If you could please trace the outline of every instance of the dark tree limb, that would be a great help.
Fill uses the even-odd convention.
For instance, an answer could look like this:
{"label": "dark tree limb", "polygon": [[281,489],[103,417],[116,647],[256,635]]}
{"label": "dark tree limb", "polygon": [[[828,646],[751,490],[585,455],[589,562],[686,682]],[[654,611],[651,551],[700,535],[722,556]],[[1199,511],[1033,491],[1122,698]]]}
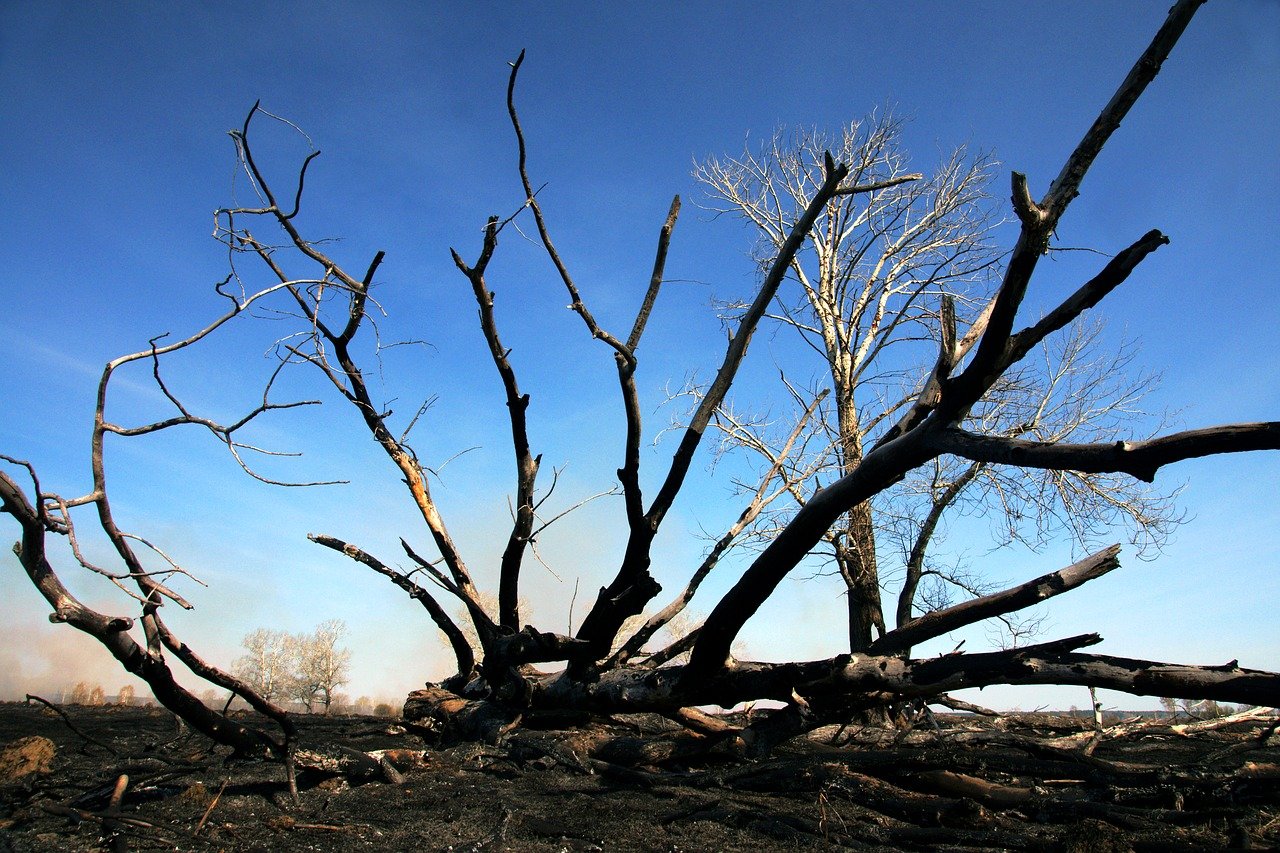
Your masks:
{"label": "dark tree limb", "polygon": [[[530,663],[567,660],[580,655],[584,650],[586,642],[564,635],[539,631],[531,626],[525,626],[521,631],[499,637],[494,642],[488,656],[498,663],[515,666]],[[487,658],[486,665],[491,663]]]}
{"label": "dark tree limb", "polygon": [[1056,641],[982,654],[954,654],[927,660],[905,660],[896,656],[844,655],[827,660],[791,663],[738,662],[702,681],[688,677],[688,667],[671,666],[653,670],[622,668],[603,673],[596,682],[578,682],[561,674],[544,678],[534,685],[533,707],[568,707],[605,713],[648,710],[662,712],[685,706],[713,704],[729,707],[740,702],[767,698],[789,703],[797,693],[812,703],[861,700],[928,698],[966,688],[999,684],[1018,685],[1048,684],[1094,686],[1140,695],[1197,698],[1270,706],[1280,704],[1280,677],[1278,673],[1239,668],[1234,662],[1225,666],[1195,666],[1086,654],[1074,650],[1102,642],[1096,633]]}
{"label": "dark tree limb", "polygon": [[664,279],[665,265],[672,233],[681,208],[681,196],[675,195],[671,203],[666,220],[660,230],[650,281],[627,342],[627,347],[633,354],[637,348]]}
{"label": "dark tree limb", "polygon": [[1157,75],[1163,63],[1199,8],[1206,0],[1178,0],[1150,44],[1134,65],[1114,95],[1095,120],[1072,154],[1038,206],[1046,214],[1048,227],[1054,228],[1068,205],[1079,193],[1079,188],[1087,171],[1133,105]]}
{"label": "dark tree limb", "polygon": [[593,338],[600,339],[615,350],[627,424],[627,433],[623,467],[617,472],[622,485],[630,532],[627,549],[617,578],[610,587],[603,589],[579,631],[579,638],[589,641],[581,660],[603,657],[624,619],[637,613],[660,591],[660,587],[648,573],[650,546],[665,507],[655,518],[653,509],[644,514],[638,474],[641,415],[634,380],[636,358],[634,353],[660,287],[670,237],[679,209],[679,196],[674,199],[660,235],[649,287],[626,345],[602,329],[583,301],[579,291],[550,237],[541,208],[528,176],[526,143],[514,102],[514,91],[519,70],[525,55],[523,51],[511,66],[507,95],[508,111],[518,144],[518,170],[526,195],[526,203],[533,213],[541,241],[571,298],[570,308],[581,317]]}
{"label": "dark tree limb", "polygon": [[[1016,334],[1009,335],[1000,347],[993,343],[985,356],[980,351],[962,375],[942,384],[940,415],[955,420],[961,419],[968,411],[1010,367],[1018,362],[1048,335],[1063,328],[1100,301],[1122,283],[1145,258],[1162,246],[1169,244],[1169,239],[1158,230],[1151,230],[1136,242],[1117,254],[1098,275],[1086,283],[1038,322]],[[983,337],[984,342],[992,332],[988,330]]]}
{"label": "dark tree limb", "polygon": [[600,327],[585,304],[566,266],[556,250],[548,232],[543,214],[529,179],[526,166],[527,152],[523,133],[514,102],[515,83],[526,52],[522,51],[511,65],[507,94],[508,112],[517,138],[518,150],[518,169],[526,196],[526,202],[533,213],[540,238],[571,298],[570,308],[581,317],[593,337],[603,341],[616,351],[619,356],[628,361],[634,361],[634,355],[628,346]]}
{"label": "dark tree limb", "polygon": [[666,647],[646,657],[641,665],[648,669],[659,667],[682,654],[689,652],[697,640],[701,628],[695,628],[684,636],[673,641]]}
{"label": "dark tree limb", "polygon": [[458,665],[458,675],[464,680],[469,678],[475,670],[475,655],[469,641],[447,613],[427,590],[401,573],[389,567],[358,547],[331,536],[320,534],[308,534],[308,539],[343,554],[385,576],[425,608],[433,621],[449,641]]}
{"label": "dark tree limb", "polygon": [[1180,432],[1143,441],[1088,444],[1049,443],[974,434],[954,427],[938,431],[929,438],[931,446],[937,453],[950,453],[975,461],[1046,469],[1078,471],[1088,473],[1121,472],[1149,483],[1161,467],[1178,461],[1218,454],[1280,449],[1280,421],[1226,425]]}
{"label": "dark tree limb", "polygon": [[[38,553],[25,557],[27,542],[19,553],[34,583],[53,606],[60,619],[62,606],[74,615],[66,620],[96,637],[130,671],[149,682],[157,699],[202,732],[226,744],[231,736],[237,751],[261,751],[264,747],[277,755],[287,751],[295,730],[286,712],[260,696],[250,685],[206,661],[173,635],[160,617],[160,609],[166,597],[189,609],[191,605],[158,580],[158,573],[147,571],[129,542],[138,540],[168,561],[173,571],[182,571],[175,562],[147,540],[119,529],[108,493],[105,459],[105,435],[120,430],[105,419],[110,382],[121,365],[150,358],[157,385],[182,415],[172,423],[161,421],[158,430],[180,423],[196,423],[204,420],[195,418],[166,387],[159,373],[159,357],[196,345],[255,302],[279,290],[282,286],[269,287],[242,298],[232,298],[233,308],[189,337],[161,346],[153,338],[148,349],[113,359],[104,367],[98,384],[90,446],[90,459],[93,493],[72,503],[55,496],[37,494],[39,508],[29,521],[43,531],[52,530],[74,536],[68,508],[74,504],[93,504],[100,525],[137,588],[143,605],[140,622],[146,643],[144,652],[126,633],[129,626],[95,633],[96,620],[84,618],[86,613],[92,613],[66,591],[45,557],[43,537],[38,544]],[[214,714],[189,692],[177,685],[163,657],[166,647],[196,675],[239,694],[255,708],[276,721],[285,733],[283,743],[253,728],[240,727],[247,735],[228,728],[225,716]],[[212,425],[236,455],[231,433],[267,409],[292,407],[270,404],[268,398],[278,370],[263,391],[263,404],[231,427]],[[51,500],[64,512],[64,529],[59,530],[44,510],[44,501]],[[25,497],[18,491],[10,504],[9,511],[23,523]],[[248,746],[245,738],[256,737],[257,746]],[[77,559],[85,564],[76,547]],[[143,426],[138,433],[150,431]]]}
{"label": "dark tree limb", "polygon": [[[925,557],[943,514],[967,487],[980,474],[983,467],[983,463],[974,463],[965,470],[939,495],[935,498],[914,540],[906,561],[903,585],[899,593],[896,614],[896,623],[899,629],[912,621],[912,615],[917,589],[924,573]],[[902,650],[909,651],[909,647]]]}
{"label": "dark tree limb", "polygon": [[839,188],[834,192],[834,196],[847,196],[875,192],[905,183],[921,180],[925,177],[922,173],[910,173],[871,183],[853,185]]}
{"label": "dark tree limb", "polygon": [[84,605],[68,591],[47,559],[44,540],[45,530],[40,520],[40,513],[30,502],[20,487],[5,473],[0,470],[0,510],[12,516],[22,528],[22,540],[13,548],[29,578],[52,608],[51,621],[67,623],[97,639],[125,668],[148,684],[157,700],[203,734],[246,755],[272,754],[282,757],[287,747],[285,743],[259,730],[237,723],[207,707],[200,699],[179,684],[158,649],[143,649],[128,633],[134,622],[127,618],[106,616]]}
{"label": "dark tree limb", "polygon": [[[716,541],[682,592],[666,606],[647,620],[604,664],[605,669],[620,665],[640,652],[646,642],[686,608],[701,584],[750,524],[755,521],[774,499],[794,489],[794,485],[785,470],[787,460],[809,421],[827,395],[827,389],[823,389],[809,403],[781,448],[770,460],[770,467],[762,479],[750,501],[730,528]],[[774,480],[780,478],[784,484],[772,492]]]}
{"label": "dark tree limb", "polygon": [[416,553],[414,549],[401,537],[400,542],[407,556],[423,570],[427,572],[440,587],[453,595],[466,605],[467,599],[455,582],[446,574],[440,570],[434,562],[430,561]]}
{"label": "dark tree limb", "polygon": [[966,601],[952,607],[925,614],[896,628],[871,644],[867,653],[877,655],[896,654],[907,651],[913,646],[961,627],[1028,607],[1077,587],[1119,567],[1119,545],[1113,545],[1068,567],[1004,591]]}
{"label": "dark tree limb", "polygon": [[498,596],[499,624],[512,632],[519,628],[520,620],[518,599],[520,574],[524,553],[530,541],[535,521],[535,486],[541,458],[530,453],[526,413],[530,399],[527,394],[521,394],[514,370],[508,358],[510,351],[503,346],[494,315],[494,294],[489,290],[484,277],[486,269],[496,247],[498,223],[496,217],[491,217],[486,225],[483,250],[474,267],[467,265],[456,251],[452,252],[454,263],[470,282],[478,305],[482,331],[505,392],[516,464],[516,495],[513,526],[501,559]]}
{"label": "dark tree limb", "polygon": [[402,712],[404,719],[417,721],[430,720],[444,739],[457,739],[496,743],[502,736],[519,724],[521,717],[519,713],[490,702],[465,699],[447,690],[430,686],[413,692],[408,696]]}
{"label": "dark tree limb", "polygon": [[791,521],[761,553],[710,613],[693,650],[686,674],[691,683],[708,679],[725,665],[731,645],[745,623],[773,593],[781,582],[805,557],[844,513],[901,479],[906,472],[932,458],[916,430],[871,451],[853,471],[818,492],[799,510]]}
{"label": "dark tree limb", "polygon": [[792,229],[765,277],[751,305],[741,317],[716,376],[690,420],[663,484],[645,516],[645,524],[632,531],[620,570],[610,586],[603,588],[576,636],[591,641],[596,657],[604,656],[625,619],[638,613],[661,589],[649,573],[651,544],[661,523],[681,488],[711,418],[723,401],[746,354],[751,337],[790,268],[791,261],[803,245],[812,226],[848,172],[848,166],[834,163],[828,154],[824,182]]}
{"label": "dark tree limb", "polygon": [[622,393],[626,423],[626,434],[623,465],[617,472],[623,491],[625,509],[631,538],[637,537],[645,524],[643,498],[639,482],[640,452],[642,421],[639,399],[634,377],[637,364],[635,354],[662,284],[671,235],[681,207],[680,197],[676,195],[673,199],[665,222],[660,231],[650,282],[626,344],[632,355],[629,361],[620,355],[616,356],[618,375]]}
{"label": "dark tree limb", "polygon": [[1120,285],[1145,258],[1162,246],[1169,244],[1169,238],[1157,230],[1151,230],[1133,244],[1120,252],[1105,265],[1104,269],[1038,322],[1010,337],[1006,360],[1010,365],[1019,361],[1048,335],[1065,327],[1083,313],[1097,305],[1102,299]]}
{"label": "dark tree limb", "polygon": [[1093,161],[1139,97],[1156,75],[1203,0],[1179,0],[1149,45],[1080,141],[1043,199],[1037,204],[1032,201],[1025,176],[1015,173],[1013,180],[1013,205],[1022,223],[1021,234],[1008,263],[1004,279],[996,295],[983,337],[968,368],[948,386],[944,406],[949,421],[961,416],[990,386],[1006,357],[1006,352],[1016,315],[1039,259],[1048,249],[1049,240],[1070,203],[1079,194],[1079,187]]}
{"label": "dark tree limb", "polygon": [[88,743],[94,745],[115,756],[119,756],[120,752],[108,744],[94,738],[77,727],[71,719],[61,707],[39,696],[28,693],[24,695],[27,703],[37,702],[56,713],[75,734]]}
{"label": "dark tree limb", "polygon": [[[302,236],[291,219],[278,207],[268,181],[255,163],[248,137],[249,124],[260,105],[254,104],[241,130],[233,133],[239,155],[269,204],[266,208],[220,210],[217,215],[228,220],[223,228],[229,244],[240,245],[254,252],[281,282],[330,352],[310,356],[295,349],[290,351],[318,367],[359,413],[368,430],[399,470],[461,597],[473,615],[483,611],[470,572],[435,503],[423,469],[414,453],[395,438],[386,423],[387,414],[373,404],[364,375],[351,353],[350,345],[363,320],[373,276],[381,262],[381,252],[374,258],[363,279],[356,279]],[[285,230],[295,249],[324,269],[323,282],[334,282],[349,298],[346,322],[342,331],[334,331],[321,319],[319,299],[313,300],[272,258],[270,248],[257,241],[247,230],[234,226],[236,215],[269,216]],[[476,623],[477,631],[483,634],[483,623]],[[329,359],[337,361],[335,370]]]}

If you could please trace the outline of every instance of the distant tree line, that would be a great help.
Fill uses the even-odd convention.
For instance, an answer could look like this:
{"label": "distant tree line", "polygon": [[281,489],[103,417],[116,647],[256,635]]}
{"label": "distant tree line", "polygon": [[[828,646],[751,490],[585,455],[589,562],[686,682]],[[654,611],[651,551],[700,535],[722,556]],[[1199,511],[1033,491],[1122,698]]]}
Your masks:
{"label": "distant tree line", "polygon": [[64,688],[61,695],[63,704],[70,704],[99,706],[111,704],[125,706],[140,704],[137,700],[135,689],[132,685],[127,684],[120,687],[115,695],[109,697],[101,684],[90,684],[85,681],[79,681],[69,689]]}
{"label": "distant tree line", "polygon": [[[106,694],[103,685],[80,681],[73,686],[62,690],[60,696],[62,704],[89,706],[147,706],[155,704],[154,698],[149,696],[137,697],[135,686],[126,684],[120,687],[114,696]],[[313,698],[312,705],[307,708],[313,711],[316,704],[321,704],[328,712],[384,717],[396,716],[398,708],[390,702],[379,700],[363,695],[354,699],[342,693],[331,692],[328,705]],[[201,700],[209,708],[220,708],[227,704],[227,697],[211,689],[202,693]],[[250,640],[260,634],[281,633],[258,630],[245,637],[245,646],[249,647]],[[344,649],[339,650],[345,659],[350,654]],[[299,635],[313,640],[316,635]],[[323,697],[323,693],[311,695]],[[281,694],[288,697],[296,694]],[[253,656],[248,654],[242,660]],[[242,701],[238,707],[245,707]]]}

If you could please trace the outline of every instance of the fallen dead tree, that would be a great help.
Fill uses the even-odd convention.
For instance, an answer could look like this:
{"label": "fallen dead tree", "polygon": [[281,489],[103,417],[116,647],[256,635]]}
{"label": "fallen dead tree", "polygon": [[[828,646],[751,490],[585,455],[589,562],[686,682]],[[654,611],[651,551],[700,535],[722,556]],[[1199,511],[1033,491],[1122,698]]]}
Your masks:
{"label": "fallen dead tree", "polygon": [[[643,711],[666,715],[704,738],[736,739],[752,755],[820,725],[880,713],[898,703],[925,701],[958,689],[996,684],[1074,684],[1156,696],[1280,705],[1280,675],[1237,666],[1190,666],[1082,652],[1101,640],[1093,633],[991,653],[910,658],[910,648],[968,624],[1012,614],[1116,570],[1118,546],[1013,588],[903,619],[891,631],[876,623],[877,600],[851,602],[851,614],[865,630],[847,654],[813,662],[765,663],[733,660],[730,648],[745,624],[841,521],[920,467],[944,457],[1033,470],[1122,475],[1149,483],[1165,465],[1214,454],[1280,449],[1280,422],[1231,424],[1129,441],[1031,440],[1025,430],[984,432],[978,413],[1002,380],[1035,349],[1099,303],[1170,239],[1153,229],[1115,254],[1093,277],[1041,317],[1019,328],[1020,310],[1034,273],[1092,163],[1173,48],[1200,2],[1181,0],[1068,159],[1043,198],[1033,198],[1026,175],[1012,173],[1012,205],[1022,228],[995,293],[961,327],[956,300],[944,293],[930,313],[937,354],[902,405],[891,406],[849,470],[805,498],[761,548],[699,628],[663,650],[646,650],[646,643],[681,611],[719,559],[777,496],[799,489],[788,457],[822,398],[816,399],[774,457],[750,504],[694,573],[684,591],[628,637],[622,628],[646,611],[662,589],[650,571],[654,539],[684,485],[710,424],[727,413],[726,398],[753,336],[792,270],[809,234],[833,200],[875,195],[914,181],[918,175],[866,176],[828,155],[810,202],[790,222],[755,292],[743,303],[715,379],[701,389],[660,486],[647,503],[640,486],[641,407],[635,379],[640,343],[659,294],[680,204],[677,197],[660,232],[650,281],[629,333],[614,335],[598,323],[553,242],[526,165],[526,143],[513,98],[522,56],[512,66],[507,95],[525,198],[515,215],[489,218],[474,262],[453,251],[453,261],[475,295],[482,335],[503,389],[515,462],[513,521],[497,570],[497,608],[488,606],[431,490],[426,467],[406,439],[417,417],[401,430],[370,390],[356,335],[369,324],[370,292],[384,255],[377,253],[362,274],[351,274],[298,226],[307,171],[319,151],[305,158],[292,192],[280,197],[254,158],[249,133],[258,105],[232,136],[262,205],[219,210],[215,234],[238,264],[253,261],[270,280],[259,292],[235,294],[224,281],[216,290],[230,304],[226,313],[184,340],[150,346],[107,364],[99,384],[91,444],[92,489],[75,498],[44,490],[32,465],[4,457],[28,479],[0,471],[0,501],[21,529],[18,560],[60,620],[97,638],[168,707],[204,734],[245,754],[298,755],[290,715],[174,637],[162,618],[162,605],[191,606],[165,582],[185,570],[145,539],[117,527],[106,483],[105,442],[194,425],[212,432],[247,470],[236,433],[258,417],[315,401],[273,402],[270,391],[280,371],[300,365],[313,369],[349,405],[400,476],[434,548],[426,557],[401,540],[415,571],[403,572],[357,545],[323,533],[311,538],[386,577],[420,603],[453,648],[458,672],[441,686],[411,696],[404,714],[462,738],[495,740],[547,714],[605,715]],[[538,490],[541,457],[533,451],[526,414],[532,398],[522,390],[494,314],[495,295],[487,276],[503,230],[526,211],[589,336],[605,345],[616,363],[626,435],[618,475],[627,528],[621,563],[572,636],[525,625],[520,608],[521,568],[548,521],[539,513],[550,489]],[[161,366],[172,353],[191,348],[254,306],[278,300],[302,328],[278,343],[279,364],[257,407],[235,422],[220,423],[195,413],[165,386]],[[80,566],[108,577],[141,607],[140,619],[106,616],[77,601],[61,582],[45,548],[48,536],[66,537]],[[140,426],[123,426],[106,417],[109,384],[120,367],[145,362],[176,414]],[[248,727],[201,703],[172,677],[167,654],[203,678],[241,696],[280,727],[279,736]],[[90,508],[124,568],[114,572],[90,564],[78,547],[74,515]],[[782,702],[783,709],[731,732],[687,709],[767,699]],[[438,600],[442,594],[461,602],[474,642]],[[148,570],[137,546],[158,553],[166,567]],[[285,235],[281,246],[258,235],[259,223]],[[353,758],[361,773],[375,773],[377,761]],[[561,662],[562,670],[545,674],[534,665]],[[309,277],[290,274],[297,264],[311,268]]]}

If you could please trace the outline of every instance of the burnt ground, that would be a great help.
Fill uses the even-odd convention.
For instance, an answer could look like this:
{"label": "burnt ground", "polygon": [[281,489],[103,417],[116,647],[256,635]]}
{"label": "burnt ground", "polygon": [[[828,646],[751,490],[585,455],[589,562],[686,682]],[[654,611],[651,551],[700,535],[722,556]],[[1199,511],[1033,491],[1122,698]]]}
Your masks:
{"label": "burnt ground", "polygon": [[[661,750],[633,751],[634,755],[665,755],[662,766],[624,766],[580,754],[575,736],[544,732],[516,733],[504,747],[465,744],[442,749],[394,720],[367,717],[303,718],[305,739],[338,743],[364,751],[391,749],[404,781],[357,783],[310,770],[299,775],[300,802],[293,804],[280,765],[225,761],[226,752],[176,726],[173,717],[160,709],[71,707],[65,710],[77,733],[55,713],[35,705],[0,703],[0,746],[38,734],[57,747],[48,772],[0,782],[0,851],[93,850],[397,851],[401,850],[514,851],[650,850],[659,851],[858,850],[1053,850],[1076,851],[1274,849],[1280,845],[1280,752],[1273,726],[1252,721],[1194,734],[1161,726],[1105,738],[1090,756],[1083,752],[1086,720],[1030,714],[996,721],[953,714],[909,733],[862,730],[848,744],[833,745],[830,730],[782,746],[768,759],[750,762],[711,752],[681,761]],[[629,718],[613,723],[616,733],[647,742],[671,734],[656,720]],[[130,778],[119,809],[110,808],[112,787],[123,773]]]}

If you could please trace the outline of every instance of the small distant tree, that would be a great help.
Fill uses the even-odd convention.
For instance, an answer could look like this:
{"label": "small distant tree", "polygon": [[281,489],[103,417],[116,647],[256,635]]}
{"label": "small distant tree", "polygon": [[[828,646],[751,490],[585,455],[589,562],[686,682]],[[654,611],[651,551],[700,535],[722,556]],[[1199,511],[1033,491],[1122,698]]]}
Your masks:
{"label": "small distant tree", "polygon": [[90,689],[89,685],[82,681],[77,683],[65,697],[65,702],[79,705],[88,704]]}
{"label": "small distant tree", "polygon": [[290,636],[288,640],[291,665],[285,680],[281,695],[300,705],[309,713],[313,713],[317,699],[318,685],[303,675],[302,668],[302,648],[308,636],[304,634]]}
{"label": "small distant tree", "polygon": [[374,706],[372,699],[367,696],[361,696],[355,700],[352,710],[355,714],[362,715],[368,715],[372,714]]}
{"label": "small distant tree", "polygon": [[392,717],[395,713],[393,706],[385,701],[376,705],[373,711],[374,716],[381,717]]}
{"label": "small distant tree", "polygon": [[294,637],[296,693],[311,712],[317,701],[329,713],[336,697],[336,689],[348,682],[351,656],[350,650],[338,645],[348,630],[344,621],[335,619],[322,622],[311,634]]}
{"label": "small distant tree", "polygon": [[88,694],[86,704],[94,706],[100,706],[105,704],[105,691],[100,684],[92,687]]}
{"label": "small distant tree", "polygon": [[[278,655],[274,694],[286,696],[302,705],[311,714],[318,704],[328,713],[334,704],[344,704],[335,690],[348,682],[351,652],[339,644],[347,630],[345,623],[336,619],[322,622],[311,633],[288,634],[259,629],[246,637],[246,648],[250,639],[262,634],[273,635],[277,642]],[[247,671],[237,673],[251,684],[256,684]]]}
{"label": "small distant tree", "polygon": [[135,688],[131,685],[126,684],[119,688],[116,695],[116,704],[122,706],[128,706],[132,705],[135,697]]}
{"label": "small distant tree", "polygon": [[289,686],[291,663],[291,638],[284,632],[260,628],[246,634],[241,643],[247,653],[233,663],[233,672],[267,701],[290,693]]}
{"label": "small distant tree", "polygon": [[1220,702],[1214,699],[1196,700],[1182,699],[1180,704],[1184,712],[1190,717],[1201,720],[1214,719],[1241,712],[1247,709],[1247,705],[1234,705],[1230,703]]}

